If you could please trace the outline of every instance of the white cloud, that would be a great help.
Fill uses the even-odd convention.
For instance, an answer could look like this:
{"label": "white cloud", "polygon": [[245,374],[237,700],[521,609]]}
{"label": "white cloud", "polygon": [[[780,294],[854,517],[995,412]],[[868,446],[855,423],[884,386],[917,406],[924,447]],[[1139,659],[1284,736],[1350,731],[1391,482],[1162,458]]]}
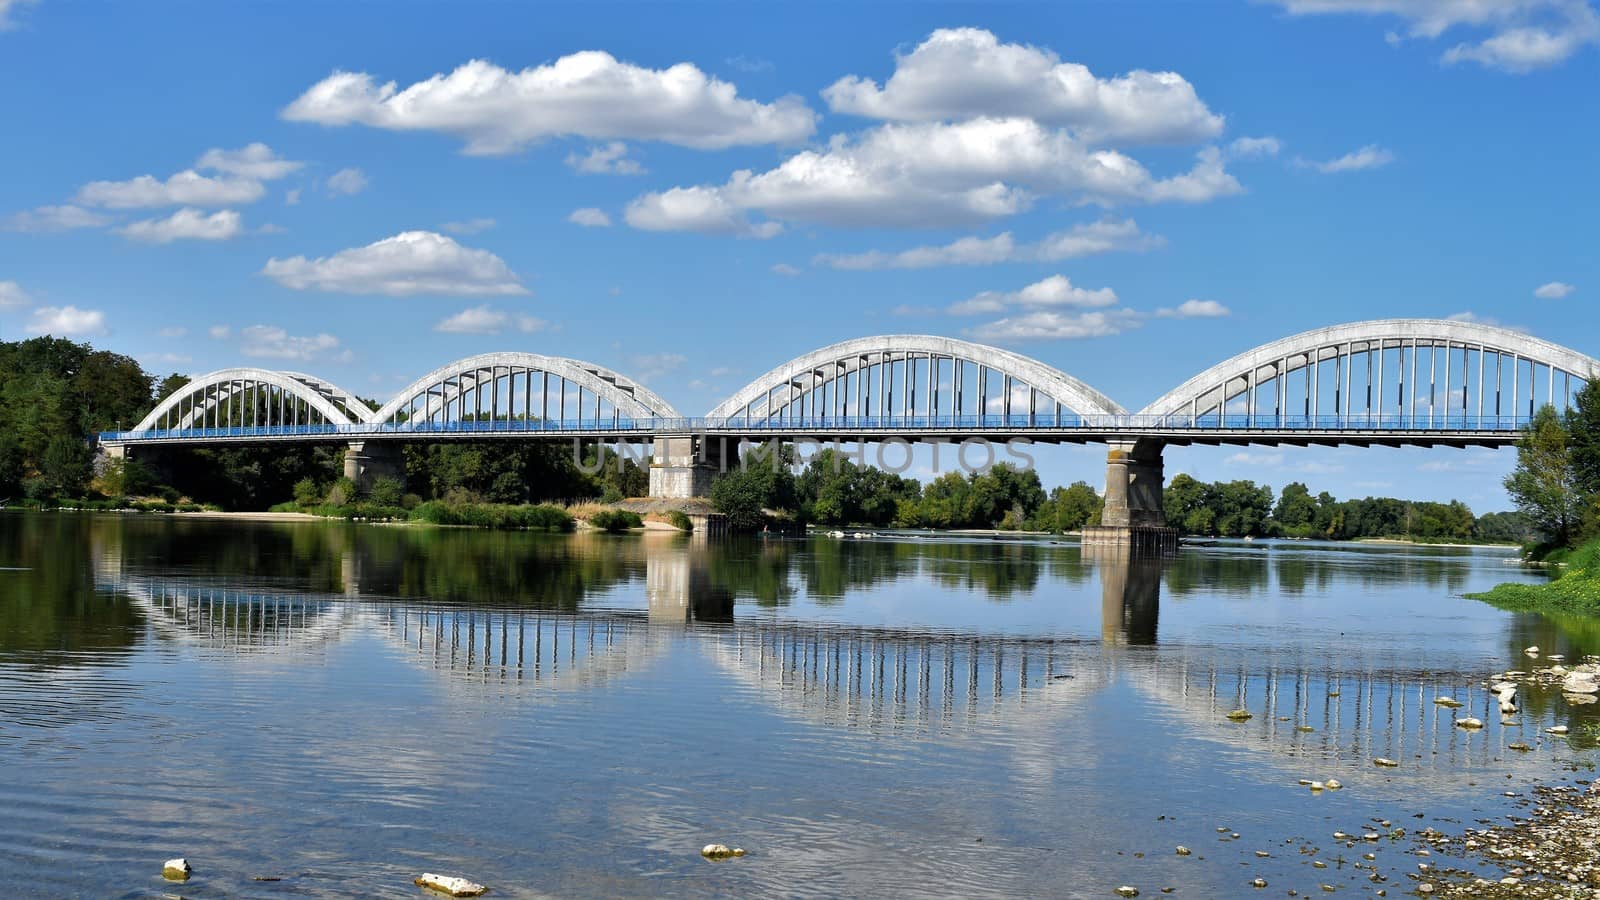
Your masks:
{"label": "white cloud", "polygon": [[460,221],[455,221],[443,223],[439,226],[441,230],[460,235],[472,235],[488,230],[496,226],[497,222],[492,218],[475,218],[470,220]]}
{"label": "white cloud", "polygon": [[299,187],[286,192],[285,199],[285,205],[294,206],[300,204],[302,190]]}
{"label": "white cloud", "polygon": [[774,70],[775,66],[771,61],[756,57],[749,57],[743,54],[724,59],[727,65],[741,72],[752,73],[770,72]]}
{"label": "white cloud", "polygon": [[280,326],[252,325],[240,330],[241,344],[240,351],[243,355],[253,358],[305,361],[329,358],[349,360],[349,353],[335,354],[341,344],[337,338],[324,332],[313,336],[293,336]]}
{"label": "white cloud", "polygon": [[230,337],[232,333],[231,327],[226,325],[216,325],[208,328],[208,336],[214,340],[224,340]]}
{"label": "white cloud", "polygon": [[267,181],[280,179],[302,168],[305,163],[283,159],[264,143],[255,142],[237,150],[210,149],[202,155],[195,166],[200,169],[208,169],[258,181]]}
{"label": "white cloud", "polygon": [[1562,299],[1573,293],[1577,289],[1573,285],[1557,281],[1552,281],[1535,288],[1534,295],[1541,299]]}
{"label": "white cloud", "polygon": [[1231,316],[1231,310],[1223,304],[1213,300],[1189,299],[1175,308],[1162,308],[1157,310],[1155,316],[1163,318],[1217,318]]}
{"label": "white cloud", "polygon": [[106,334],[105,313],[97,310],[81,310],[74,306],[69,305],[64,307],[44,307],[36,309],[26,328],[32,333],[62,337]]}
{"label": "white cloud", "polygon": [[1503,328],[1509,330],[1524,333],[1528,332],[1527,327],[1506,324],[1493,317],[1481,316],[1469,311],[1463,311],[1448,315],[1446,320],[1477,324],[1493,327]]}
{"label": "white cloud", "polygon": [[187,336],[189,328],[180,326],[161,328],[158,333],[161,337],[175,339]]}
{"label": "white cloud", "polygon": [[367,187],[369,182],[364,172],[360,168],[349,167],[337,171],[327,179],[326,184],[329,193],[335,196],[347,196],[359,193]]}
{"label": "white cloud", "polygon": [[1297,160],[1297,164],[1315,169],[1325,174],[1330,174],[1369,169],[1385,166],[1394,160],[1392,152],[1377,145],[1367,145],[1359,149],[1332,160],[1319,162],[1315,161]]}
{"label": "white cloud", "polygon": [[964,237],[946,245],[922,246],[895,253],[876,251],[848,255],[822,254],[812,259],[815,265],[851,270],[910,269],[957,265],[988,265],[1010,262],[1051,262],[1115,251],[1141,251],[1161,246],[1163,238],[1142,233],[1133,219],[1108,219],[1090,223],[1083,223],[1050,235],[1033,244],[1018,244],[1009,231],[990,238]]}
{"label": "white cloud", "polygon": [[753,223],[715,187],[672,188],[666,192],[646,194],[630,202],[624,211],[624,218],[633,228],[655,231],[689,231],[763,239],[773,237],[782,230],[782,224],[775,222]]}
{"label": "white cloud", "polygon": [[1225,464],[1242,465],[1265,467],[1277,467],[1282,465],[1284,461],[1284,454],[1280,452],[1260,452],[1242,451],[1230,455],[1224,460]]}
{"label": "white cloud", "polygon": [[192,356],[172,353],[168,352],[163,352],[148,358],[153,362],[168,365],[186,365],[193,362]]}
{"label": "white cloud", "polygon": [[637,175],[645,173],[645,169],[636,161],[627,157],[628,149],[625,143],[617,140],[606,144],[592,147],[587,154],[569,153],[564,163],[580,173],[589,174]]}
{"label": "white cloud", "polygon": [[0,221],[0,230],[18,232],[55,232],[85,228],[99,227],[109,224],[111,219],[105,215],[73,205],[42,206],[33,210],[16,213]]}
{"label": "white cloud", "polygon": [[168,217],[137,221],[116,229],[117,233],[132,240],[163,244],[186,239],[212,241],[227,240],[238,236],[243,231],[240,213],[232,210],[222,210],[210,215],[191,207],[184,207]]}
{"label": "white cloud", "polygon": [[37,1],[35,0],[0,0],[0,32],[8,31],[17,26],[12,16],[18,10]]}
{"label": "white cloud", "polygon": [[710,76],[688,62],[658,71],[623,62],[602,51],[584,51],[514,73],[484,60],[469,61],[448,74],[438,74],[400,90],[394,81],[378,84],[370,74],[338,71],[311,87],[282,112],[285,119],[332,125],[362,124],[383,129],[440,131],[464,138],[468,154],[502,155],[549,137],[571,135],[597,140],[655,140],[702,149],[802,141],[814,131],[816,116],[799,97],[787,96],[769,104],[738,97],[735,85]]}
{"label": "white cloud", "polygon": [[529,293],[506,263],[490,251],[464,247],[448,237],[428,231],[412,231],[312,260],[300,255],[286,259],[270,258],[261,273],[291,289],[398,296],[422,294],[461,295],[512,295]]}
{"label": "white cloud", "polygon": [[148,174],[126,181],[95,181],[83,186],[76,195],[75,202],[87,205],[121,209],[158,207],[178,205],[191,206],[220,206],[251,203],[263,196],[264,188],[260,181],[229,176],[211,177],[186,169],[161,182]]}
{"label": "white cloud", "polygon": [[1203,147],[1190,171],[1167,178],[1155,178],[1139,162],[1115,150],[1093,149],[1075,140],[1066,130],[1048,128],[1024,118],[982,118],[956,123],[895,123],[878,126],[853,137],[837,136],[825,150],[805,149],[767,172],[736,171],[725,184],[684,187],[640,196],[628,208],[653,212],[648,229],[743,233],[746,213],[761,212],[772,218],[849,227],[926,227],[987,221],[1024,212],[1041,196],[1102,204],[1177,202],[1197,203],[1242,192],[1239,182],[1225,170],[1220,150]]}
{"label": "white cloud", "polygon": [[892,315],[907,317],[924,317],[936,314],[940,311],[933,307],[929,306],[906,304],[899,304],[891,310]]}
{"label": "white cloud", "polygon": [[435,331],[460,334],[495,335],[513,327],[524,333],[533,333],[543,328],[546,323],[534,317],[521,314],[513,314],[484,305],[466,309],[441,321],[434,327]]}
{"label": "white cloud", "polygon": [[[238,150],[211,149],[202,154],[195,167],[176,173],[163,181],[146,174],[126,181],[94,181],[80,188],[74,201],[79,204],[119,209],[146,208],[168,206],[226,206],[252,203],[265,193],[264,181],[281,178],[302,167],[302,163],[281,159],[266,144],[254,143]],[[215,176],[201,174],[197,169],[223,173]]]}
{"label": "white cloud", "polygon": [[34,300],[28,293],[23,290],[17,281],[0,281],[0,308],[19,307],[31,304]]}
{"label": "white cloud", "polygon": [[673,353],[656,353],[650,354],[634,355],[628,359],[630,369],[629,374],[633,377],[647,382],[654,378],[658,378],[680,368],[688,360],[685,355]]}
{"label": "white cloud", "polygon": [[574,210],[567,218],[569,222],[587,227],[609,227],[612,223],[610,217],[603,211],[597,208],[587,207]]}
{"label": "white cloud", "polygon": [[1113,306],[1119,301],[1116,294],[1111,288],[1087,289],[1074,286],[1067,277],[1057,274],[1028,285],[1017,291],[1009,292],[985,291],[949,307],[948,312],[955,315],[968,315],[1001,312],[1010,307],[1043,308],[1067,307],[1094,308]]}
{"label": "white cloud", "polygon": [[934,121],[990,116],[1018,116],[1068,128],[1081,139],[1092,142],[1123,141],[1184,144],[1209,139],[1222,131],[1223,119],[1211,113],[1188,82],[1176,73],[1137,70],[1116,78],[1099,79],[1081,64],[1064,62],[1052,51],[1019,44],[1002,44],[992,32],[974,28],[938,29],[909,53],[897,56],[895,71],[882,87],[870,79],[848,75],[822,92],[834,111],[896,121]]}
{"label": "white cloud", "polygon": [[1228,154],[1232,157],[1238,158],[1267,157],[1278,155],[1282,147],[1281,142],[1276,137],[1267,136],[1263,137],[1240,137],[1231,142],[1228,146]]}
{"label": "white cloud", "polygon": [[[1587,0],[1271,0],[1295,14],[1357,13],[1398,17],[1409,21],[1408,37],[1437,39],[1449,31],[1466,30],[1489,33],[1488,37],[1457,43],[1442,53],[1441,60],[1447,64],[1468,61],[1511,72],[1526,72],[1561,62],[1588,44],[1600,42],[1600,16]],[[1384,40],[1398,47],[1401,36],[1390,30]]]}
{"label": "white cloud", "polygon": [[800,270],[795,266],[785,263],[778,263],[771,266],[771,271],[776,274],[792,277],[800,274]]}
{"label": "white cloud", "polygon": [[1005,318],[970,329],[968,333],[978,340],[1003,342],[1013,341],[1078,339],[1111,336],[1139,326],[1140,320],[1138,314],[1128,310],[1115,309],[1077,313],[1064,313],[1042,310]]}

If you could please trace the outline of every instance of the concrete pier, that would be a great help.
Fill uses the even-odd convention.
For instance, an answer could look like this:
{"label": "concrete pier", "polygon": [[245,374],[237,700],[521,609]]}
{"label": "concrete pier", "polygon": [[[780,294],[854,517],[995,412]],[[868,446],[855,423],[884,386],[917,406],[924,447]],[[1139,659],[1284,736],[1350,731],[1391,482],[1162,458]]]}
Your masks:
{"label": "concrete pier", "polygon": [[389,442],[352,441],[349,445],[344,458],[344,476],[355,483],[358,491],[364,494],[370,490],[379,478],[393,478],[405,484],[405,461],[402,446]]}
{"label": "concrete pier", "polygon": [[721,439],[711,437],[675,436],[657,438],[653,443],[652,456],[649,473],[649,493],[652,498],[686,499],[709,496],[712,481],[722,470],[723,448]]}
{"label": "concrete pier", "polygon": [[1085,547],[1127,548],[1131,551],[1143,555],[1176,553],[1178,537],[1177,529],[1168,527],[1165,519],[1163,499],[1164,469],[1162,454],[1164,443],[1158,440],[1138,439],[1130,441],[1112,441],[1108,452],[1106,485],[1101,525],[1084,528],[1082,542]]}

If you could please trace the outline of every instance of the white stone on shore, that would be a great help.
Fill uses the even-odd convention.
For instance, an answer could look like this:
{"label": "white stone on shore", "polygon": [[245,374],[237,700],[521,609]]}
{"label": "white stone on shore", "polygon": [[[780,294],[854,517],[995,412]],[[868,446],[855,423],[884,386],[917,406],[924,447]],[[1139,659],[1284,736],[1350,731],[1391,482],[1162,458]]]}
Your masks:
{"label": "white stone on shore", "polygon": [[163,868],[163,877],[168,880],[181,881],[185,880],[190,876],[192,869],[185,858],[175,858],[165,862]]}
{"label": "white stone on shore", "polygon": [[425,873],[414,880],[414,884],[455,897],[474,897],[484,895],[489,888],[464,878],[430,873]]}
{"label": "white stone on shore", "polygon": [[1555,735],[1566,735],[1569,730],[1567,726],[1563,725],[1557,725],[1546,729],[1547,733]]}
{"label": "white stone on shore", "polygon": [[1600,691],[1600,684],[1593,674],[1574,672],[1567,675],[1563,681],[1562,686],[1563,691],[1567,693],[1594,694]]}
{"label": "white stone on shore", "polygon": [[1433,702],[1437,705],[1443,706],[1449,708],[1458,708],[1465,705],[1449,696],[1437,696]]}
{"label": "white stone on shore", "polygon": [[1536,645],[1525,648],[1524,653],[1530,656],[1538,656],[1540,652],[1540,648]]}

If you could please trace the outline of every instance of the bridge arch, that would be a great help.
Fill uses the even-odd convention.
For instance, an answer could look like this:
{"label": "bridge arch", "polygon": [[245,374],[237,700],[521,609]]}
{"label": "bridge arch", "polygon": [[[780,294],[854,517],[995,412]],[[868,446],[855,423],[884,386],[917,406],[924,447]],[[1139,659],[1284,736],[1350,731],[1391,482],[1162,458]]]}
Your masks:
{"label": "bridge arch", "polygon": [[500,352],[472,356],[446,364],[415,380],[375,413],[369,421],[379,424],[468,421],[485,417],[548,421],[552,411],[564,422],[569,408],[577,412],[579,422],[655,418],[682,418],[681,414],[668,402],[644,386],[615,371],[580,360],[519,352]]}
{"label": "bridge arch", "polygon": [[1383,427],[1461,427],[1469,429],[1503,429],[1530,415],[1541,402],[1562,407],[1575,387],[1600,376],[1600,359],[1517,331],[1473,322],[1433,319],[1389,319],[1357,322],[1311,330],[1252,348],[1197,374],[1141,410],[1138,416],[1190,421],[1204,417],[1243,416],[1337,421],[1341,427],[1360,420]]}
{"label": "bridge arch", "polygon": [[1041,362],[1007,350],[950,338],[922,335],[883,335],[848,340],[815,350],[772,369],[736,392],[708,414],[711,418],[790,419],[809,416],[960,417],[990,414],[993,399],[1009,417],[1014,403],[1023,403],[1028,416],[1059,416],[1062,408],[1078,415],[1121,415],[1126,411],[1108,397],[1075,378]]}
{"label": "bridge arch", "polygon": [[369,409],[352,395],[329,383],[306,375],[253,368],[229,368],[199,376],[161,402],[133,428],[133,432],[250,427],[313,425],[349,426],[367,421]]}

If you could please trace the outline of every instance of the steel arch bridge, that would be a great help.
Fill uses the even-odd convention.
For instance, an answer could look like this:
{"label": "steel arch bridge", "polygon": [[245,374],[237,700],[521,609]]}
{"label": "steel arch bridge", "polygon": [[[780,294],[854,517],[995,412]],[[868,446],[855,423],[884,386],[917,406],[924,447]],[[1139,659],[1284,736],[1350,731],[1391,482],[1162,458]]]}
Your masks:
{"label": "steel arch bridge", "polygon": [[463,440],[502,437],[652,438],[674,436],[766,437],[776,434],[866,440],[1026,437],[1043,442],[1103,442],[1150,439],[1165,443],[1418,445],[1497,446],[1512,443],[1540,404],[1567,405],[1574,391],[1600,373],[1600,359],[1505,328],[1449,320],[1391,319],[1321,328],[1261,345],[1203,371],[1135,413],[1070,374],[1015,352],[945,337],[893,334],[853,339],[806,353],[757,377],[702,417],[686,417],[650,388],[618,372],[580,360],[518,352],[482,354],[439,366],[377,408],[329,381],[301,373],[237,367],[202,375],[166,399],[131,430],[100,434],[107,446],[302,441]]}

